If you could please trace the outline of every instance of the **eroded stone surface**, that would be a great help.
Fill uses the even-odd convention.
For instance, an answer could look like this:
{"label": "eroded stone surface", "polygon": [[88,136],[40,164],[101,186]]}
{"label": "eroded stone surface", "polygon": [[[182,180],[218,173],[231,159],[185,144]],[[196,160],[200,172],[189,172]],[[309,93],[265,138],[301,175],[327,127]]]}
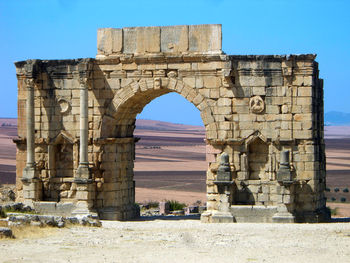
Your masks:
{"label": "eroded stone surface", "polygon": [[21,226],[26,225],[41,226],[39,227],[45,226],[49,226],[61,228],[66,226],[68,224],[78,224],[88,226],[100,227],[101,223],[98,218],[90,216],[75,216],[67,217],[47,215],[28,214],[18,213],[8,213],[8,226]]}

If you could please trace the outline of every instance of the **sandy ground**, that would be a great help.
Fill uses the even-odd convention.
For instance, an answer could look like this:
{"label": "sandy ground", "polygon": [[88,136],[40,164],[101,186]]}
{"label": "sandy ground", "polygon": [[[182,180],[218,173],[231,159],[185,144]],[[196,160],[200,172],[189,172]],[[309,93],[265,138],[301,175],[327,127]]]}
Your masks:
{"label": "sandy ground", "polygon": [[307,224],[204,224],[196,220],[155,220],[156,221],[121,222],[105,221],[102,228],[74,227],[50,231],[49,235],[45,237],[14,240],[0,240],[0,262],[124,262],[242,262],[306,262],[310,263],[331,262],[350,262],[350,223]]}
{"label": "sandy ground", "polygon": [[350,218],[350,203],[344,203],[328,202],[327,205],[329,207],[332,209],[336,209],[336,217],[343,218]]}

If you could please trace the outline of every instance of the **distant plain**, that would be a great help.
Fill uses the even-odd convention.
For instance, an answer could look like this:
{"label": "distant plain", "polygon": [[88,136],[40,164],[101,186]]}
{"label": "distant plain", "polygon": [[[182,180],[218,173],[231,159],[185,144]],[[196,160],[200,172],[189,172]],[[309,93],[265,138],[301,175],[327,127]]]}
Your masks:
{"label": "distant plain", "polygon": [[[141,138],[136,145],[136,156],[134,174],[136,185],[136,202],[169,200],[173,199],[190,204],[200,201],[205,204],[205,185],[207,164],[205,160],[205,132],[204,127],[169,123],[165,122],[146,120],[137,120],[134,136]],[[350,189],[350,126],[325,126],[325,135],[327,162],[327,187],[330,191],[326,193],[328,200],[336,197],[336,201],[328,204],[331,208],[338,207],[338,216],[350,216],[350,194],[342,192],[346,188]],[[0,184],[15,184],[15,158],[16,148],[12,140],[17,134],[17,119],[0,119]],[[342,197],[346,197],[346,203],[338,203]],[[334,188],[339,188],[340,192],[335,192]]]}

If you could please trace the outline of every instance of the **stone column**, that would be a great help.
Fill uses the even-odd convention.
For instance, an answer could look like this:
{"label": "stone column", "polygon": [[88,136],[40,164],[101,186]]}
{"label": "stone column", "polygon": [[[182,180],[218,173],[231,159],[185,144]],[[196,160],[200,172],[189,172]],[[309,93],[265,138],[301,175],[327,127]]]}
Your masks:
{"label": "stone column", "polygon": [[282,183],[285,182],[290,183],[292,180],[292,176],[290,168],[289,159],[289,151],[281,151],[280,156],[280,165],[279,169],[277,173],[277,181]]}
{"label": "stone column", "polygon": [[75,200],[76,198],[75,208],[72,212],[72,214],[77,215],[90,215],[94,216],[98,215],[93,211],[93,204],[95,193],[95,186],[91,178],[91,174],[89,169],[88,156],[88,90],[87,79],[81,76],[80,81],[80,130],[79,161],[79,165],[75,177],[76,191]]}
{"label": "stone column", "polygon": [[38,175],[35,164],[35,148],[34,121],[35,123],[34,114],[34,79],[30,78],[26,80],[27,97],[26,106],[26,124],[27,132],[26,139],[27,155],[27,159],[26,166],[23,171],[22,181],[23,185],[23,197],[25,200],[24,202],[29,205],[32,205],[32,201],[36,201],[41,199],[42,194],[42,190],[40,180],[38,177]]}
{"label": "stone column", "polygon": [[86,180],[90,179],[90,175],[88,167],[88,90],[87,81],[85,78],[81,78],[80,81],[80,144],[79,153],[80,151],[79,160],[79,166],[77,172],[77,176],[76,174],[77,179],[81,179]]}
{"label": "stone column", "polygon": [[88,89],[86,83],[81,83],[80,88],[80,156],[79,165],[82,167],[87,167],[88,165]]}
{"label": "stone column", "polygon": [[27,79],[26,81],[27,91],[26,112],[26,125],[27,131],[26,135],[27,154],[27,158],[26,167],[28,168],[32,168],[35,166],[34,147],[34,94],[34,83],[33,79]]}

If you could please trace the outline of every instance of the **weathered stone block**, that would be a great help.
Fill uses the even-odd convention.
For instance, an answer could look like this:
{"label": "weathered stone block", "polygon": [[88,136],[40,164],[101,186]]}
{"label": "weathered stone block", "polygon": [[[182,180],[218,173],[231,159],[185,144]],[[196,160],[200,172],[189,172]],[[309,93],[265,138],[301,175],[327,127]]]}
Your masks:
{"label": "weathered stone block", "polygon": [[132,28],[123,28],[123,53],[135,53],[137,50],[137,37],[136,28],[134,27]]}
{"label": "weathered stone block", "polygon": [[221,25],[193,25],[189,26],[189,51],[195,52],[214,53],[221,53],[222,45],[222,40]]}
{"label": "weathered stone block", "polygon": [[262,96],[266,95],[265,87],[254,87],[252,89],[253,91],[252,95],[264,95]]}
{"label": "weathered stone block", "polygon": [[110,28],[100,28],[99,30],[98,28],[97,39],[97,44],[98,54],[111,55],[109,54],[118,53],[122,52],[123,37],[122,33],[122,29]]}
{"label": "weathered stone block", "polygon": [[161,52],[178,53],[184,52],[188,51],[189,46],[188,35],[188,26],[169,26],[167,27],[161,27]]}

